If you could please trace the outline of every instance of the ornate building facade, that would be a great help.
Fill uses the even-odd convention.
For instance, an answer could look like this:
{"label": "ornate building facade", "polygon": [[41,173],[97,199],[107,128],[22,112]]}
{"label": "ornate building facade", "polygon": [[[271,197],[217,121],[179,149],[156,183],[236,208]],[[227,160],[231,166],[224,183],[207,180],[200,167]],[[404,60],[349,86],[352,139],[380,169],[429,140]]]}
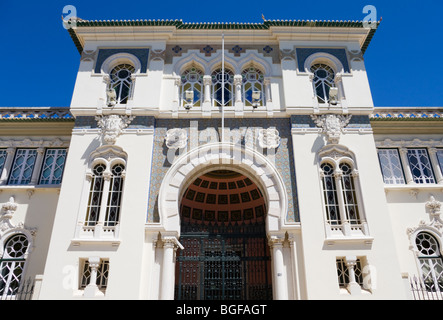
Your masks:
{"label": "ornate building facade", "polygon": [[68,31],[81,57],[71,105],[65,108],[0,108],[0,201],[1,205],[0,252],[1,263],[0,294],[3,299],[18,296],[27,278],[34,283],[32,299],[263,300],[350,299],[414,299],[409,282],[416,277],[431,297],[443,291],[442,232],[440,205],[443,200],[443,108],[374,108],[363,56],[379,24],[344,21],[268,21],[261,23],[186,23],[177,20],[95,21],[71,19]]}

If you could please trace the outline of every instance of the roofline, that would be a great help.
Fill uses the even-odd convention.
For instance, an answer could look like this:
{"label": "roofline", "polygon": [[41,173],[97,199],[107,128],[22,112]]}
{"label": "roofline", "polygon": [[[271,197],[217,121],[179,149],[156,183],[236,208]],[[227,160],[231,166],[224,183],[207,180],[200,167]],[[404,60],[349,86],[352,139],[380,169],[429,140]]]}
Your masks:
{"label": "roofline", "polygon": [[248,22],[244,23],[234,22],[184,22],[181,20],[171,20],[167,19],[157,20],[146,19],[142,20],[85,20],[78,18],[71,18],[67,23],[71,26],[67,29],[79,53],[82,54],[83,47],[75,31],[76,28],[87,27],[128,27],[147,26],[158,27],[165,26],[174,27],[177,29],[195,29],[218,30],[268,30],[272,27],[305,27],[328,28],[365,28],[369,30],[361,49],[364,54],[369,44],[382,20],[374,22],[375,27],[367,28],[365,21],[337,20],[265,20],[259,23],[254,23]]}

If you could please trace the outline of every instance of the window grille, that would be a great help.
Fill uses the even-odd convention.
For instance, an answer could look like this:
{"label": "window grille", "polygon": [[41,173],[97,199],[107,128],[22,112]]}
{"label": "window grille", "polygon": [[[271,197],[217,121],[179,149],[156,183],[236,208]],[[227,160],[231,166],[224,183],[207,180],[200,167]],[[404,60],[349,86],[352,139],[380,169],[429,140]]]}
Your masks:
{"label": "window grille", "polygon": [[203,75],[202,71],[194,67],[192,67],[184,72],[181,77],[181,88],[182,106],[187,104],[185,96],[187,90],[194,92],[193,99],[193,106],[201,106],[202,99],[203,85]]}
{"label": "window grille", "polygon": [[354,183],[353,177],[351,175],[351,166],[346,163],[341,163],[339,167],[342,172],[341,181],[341,185],[342,189],[343,197],[347,220],[352,224],[359,224],[360,221],[357,202]]}
{"label": "window grille", "polygon": [[443,149],[437,149],[437,153],[436,154],[440,169],[442,174],[443,174]]}
{"label": "window grille", "polygon": [[59,184],[61,183],[64,166],[66,158],[66,149],[47,149],[44,161],[40,178],[40,184]]}
{"label": "window grille", "polygon": [[222,106],[223,102],[222,99],[222,95],[223,89],[224,91],[224,106],[233,106],[233,83],[234,75],[231,70],[225,68],[224,73],[224,89],[222,87],[222,79],[223,81],[222,72],[222,68],[215,70],[212,74],[212,97],[214,106]]}
{"label": "window grille", "polygon": [[105,222],[105,226],[115,226],[119,221],[119,217],[121,200],[123,185],[123,179],[122,174],[125,168],[122,164],[118,164],[113,166],[111,171],[112,175],[110,184],[108,201]]}
{"label": "window grille", "polygon": [[116,104],[126,104],[128,100],[132,95],[133,84],[132,79],[132,75],[135,71],[135,69],[132,65],[128,64],[120,64],[113,69],[110,74],[110,87],[115,90],[116,94]]}
{"label": "window grille", "polygon": [[[344,288],[349,284],[351,280],[349,274],[349,269],[347,265],[346,261],[344,257],[341,257],[336,259],[337,272],[338,278],[339,287]],[[356,263],[354,267],[355,281],[361,286],[363,286],[363,276],[361,259],[357,257],[356,262]]]}
{"label": "window grille", "polygon": [[421,232],[417,234],[415,241],[417,248],[419,252],[418,259],[420,264],[423,282],[425,287],[427,291],[432,292],[443,292],[443,262],[438,243],[436,239],[430,234],[426,232]]}
{"label": "window grille", "polygon": [[37,155],[37,149],[17,149],[14,161],[12,167],[10,175],[8,184],[19,184],[17,185],[25,184],[29,184],[31,180],[35,162]]}
{"label": "window grille", "polygon": [[0,149],[0,177],[3,170],[4,166],[4,165],[6,161],[7,153],[6,149]]}
{"label": "window grille", "polygon": [[13,296],[16,294],[20,286],[24,271],[25,265],[25,257],[29,244],[26,236],[22,234],[16,234],[7,241],[5,245],[3,255],[0,261],[0,298],[2,299]]}
{"label": "window grille", "polygon": [[99,164],[94,167],[93,172],[89,194],[89,198],[86,218],[85,223],[86,226],[95,226],[99,218],[100,209],[101,205],[101,201],[103,193],[104,178],[103,175],[106,167],[102,164]]}
{"label": "window grille", "polygon": [[397,149],[379,149],[378,152],[379,159],[382,173],[385,184],[404,184],[405,182],[400,157]]}
{"label": "window grille", "polygon": [[[255,103],[258,103],[259,106],[263,106],[265,101],[264,92],[264,84],[263,86],[264,77],[261,71],[253,67],[245,69],[242,73],[242,83],[244,106],[251,106]],[[252,95],[254,91],[260,91],[260,99],[258,102],[254,101]]]}
{"label": "window grille", "polygon": [[[100,259],[100,263],[97,269],[96,284],[100,290],[106,290],[109,274],[109,260],[105,259]],[[84,260],[82,274],[80,284],[80,289],[85,289],[88,284],[89,286],[91,279],[91,275],[92,271],[88,260]]]}
{"label": "window grille", "polygon": [[335,74],[332,68],[325,64],[316,64],[312,66],[310,70],[314,75],[313,81],[314,91],[317,97],[318,103],[328,103],[329,99],[329,91],[331,87],[335,87],[335,81],[334,83]]}
{"label": "window grille", "polygon": [[322,180],[324,197],[326,209],[327,218],[327,222],[332,225],[337,225],[341,224],[341,219],[340,219],[338,203],[337,198],[337,193],[335,181],[333,173],[333,167],[328,163],[324,163],[321,167],[323,175],[323,179]]}
{"label": "window grille", "polygon": [[426,149],[407,149],[407,155],[411,172],[413,177],[414,182],[419,183],[435,183],[435,181],[431,165],[428,154]]}

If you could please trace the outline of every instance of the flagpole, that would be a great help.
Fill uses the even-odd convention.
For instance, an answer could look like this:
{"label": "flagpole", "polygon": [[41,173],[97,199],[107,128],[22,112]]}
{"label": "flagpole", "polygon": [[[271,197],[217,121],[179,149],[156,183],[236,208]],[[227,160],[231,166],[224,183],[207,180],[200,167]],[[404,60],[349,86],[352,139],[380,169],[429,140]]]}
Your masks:
{"label": "flagpole", "polygon": [[224,34],[222,31],[222,121],[221,119],[222,124],[221,141],[223,144],[224,140],[224,103],[225,105],[224,98],[224,93],[225,89],[224,84]]}

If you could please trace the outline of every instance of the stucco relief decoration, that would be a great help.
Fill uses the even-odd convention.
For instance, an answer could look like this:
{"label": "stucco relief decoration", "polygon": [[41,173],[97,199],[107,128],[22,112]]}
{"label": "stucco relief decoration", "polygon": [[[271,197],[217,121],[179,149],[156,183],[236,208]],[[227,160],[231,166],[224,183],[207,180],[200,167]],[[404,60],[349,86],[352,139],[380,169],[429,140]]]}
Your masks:
{"label": "stucco relief decoration", "polygon": [[258,141],[260,147],[262,148],[273,149],[277,148],[280,144],[281,138],[280,138],[278,130],[277,130],[273,128],[269,128],[267,129],[263,129],[259,130]]}
{"label": "stucco relief decoration", "polygon": [[165,139],[166,146],[170,149],[179,149],[184,148],[187,144],[187,142],[188,138],[186,129],[174,128],[167,131]]}
{"label": "stucco relief decoration", "polygon": [[425,206],[429,211],[430,217],[430,221],[431,222],[427,223],[423,220],[420,221],[418,227],[410,228],[407,229],[407,234],[410,235],[414,233],[417,229],[427,228],[431,227],[436,229],[440,231],[443,227],[443,222],[440,217],[441,211],[440,212],[441,207],[441,203],[438,201],[432,196],[430,196],[429,201],[426,202]]}
{"label": "stucco relief decoration", "polygon": [[10,220],[13,216],[17,208],[17,203],[15,203],[14,197],[10,197],[8,202],[4,203],[2,206],[2,214],[0,217],[0,230],[3,231],[13,228],[12,223],[11,225]]}
{"label": "stucco relief decoration", "polygon": [[108,115],[106,116],[96,116],[96,120],[98,125],[101,129],[102,138],[105,144],[115,144],[116,140],[121,134],[123,130],[129,125],[133,118],[132,116]]}
{"label": "stucco relief decoration", "polygon": [[318,127],[322,128],[322,130],[326,135],[328,143],[334,144],[338,144],[341,136],[342,130],[349,122],[351,118],[351,115],[343,115],[327,114],[319,116],[315,115],[311,116],[313,120]]}

